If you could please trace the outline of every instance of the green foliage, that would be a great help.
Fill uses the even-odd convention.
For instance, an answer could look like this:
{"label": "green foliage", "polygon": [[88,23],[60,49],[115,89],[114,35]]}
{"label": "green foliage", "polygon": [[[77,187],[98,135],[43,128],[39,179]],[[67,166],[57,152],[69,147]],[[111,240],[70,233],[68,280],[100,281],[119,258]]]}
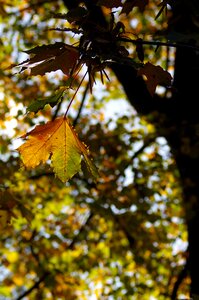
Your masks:
{"label": "green foliage", "polygon": [[43,99],[38,99],[34,101],[27,107],[27,111],[36,113],[40,110],[41,110],[48,104],[53,108],[54,106],[59,104],[61,100],[63,95],[66,88],[64,87],[65,88],[61,88],[53,93],[54,94],[50,96]]}

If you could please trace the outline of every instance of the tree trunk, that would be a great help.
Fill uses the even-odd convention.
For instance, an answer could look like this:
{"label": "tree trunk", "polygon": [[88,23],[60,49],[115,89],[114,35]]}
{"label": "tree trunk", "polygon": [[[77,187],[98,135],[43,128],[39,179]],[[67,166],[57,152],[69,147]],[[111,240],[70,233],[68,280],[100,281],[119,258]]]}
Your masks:
{"label": "tree trunk", "polygon": [[188,231],[189,253],[189,268],[191,279],[191,295],[199,295],[199,204],[199,199],[198,190],[199,184],[198,180],[199,154],[199,142],[198,144],[199,129],[198,110],[197,105],[199,90],[199,59],[195,49],[186,48],[181,48],[176,51],[176,57],[174,81],[174,93],[172,98],[165,101],[157,98],[151,100],[141,80],[134,75],[135,71],[130,67],[118,65],[113,67],[114,72],[123,86],[128,98],[132,104],[140,114],[147,115],[155,111],[158,116],[159,121],[155,122],[157,129],[167,140],[170,146],[178,167],[181,178],[184,202],[185,215]]}
{"label": "tree trunk", "polygon": [[[177,49],[175,62],[174,87],[176,91],[173,97],[176,109],[175,110],[176,115],[172,122],[176,127],[176,132],[167,137],[173,152],[181,177],[184,201],[185,214],[188,231],[189,255],[189,269],[191,280],[191,296],[198,299],[199,295],[199,177],[198,173],[199,163],[199,116],[198,112],[199,84],[199,51],[193,48],[183,47]],[[199,29],[197,19],[199,19],[199,2],[194,0],[182,1],[178,1],[174,2],[172,19],[170,23],[170,30],[184,35],[185,42],[194,47],[197,41],[196,40]]]}
{"label": "tree trunk", "polygon": [[199,177],[198,173],[199,161],[199,122],[197,104],[199,92],[199,57],[194,49],[182,49],[177,49],[176,56],[174,86],[176,89],[176,93],[173,98],[176,108],[176,119],[171,120],[171,124],[173,124],[174,131],[166,137],[170,145],[176,161],[181,177],[184,200],[184,206],[188,231],[189,251],[189,268],[191,279],[191,295],[199,295],[199,213]]}

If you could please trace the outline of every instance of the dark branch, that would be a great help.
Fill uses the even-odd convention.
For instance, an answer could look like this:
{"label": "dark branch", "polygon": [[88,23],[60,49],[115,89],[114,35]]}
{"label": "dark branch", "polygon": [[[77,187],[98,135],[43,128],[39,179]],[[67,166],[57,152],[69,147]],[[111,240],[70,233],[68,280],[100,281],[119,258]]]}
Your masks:
{"label": "dark branch", "polygon": [[40,283],[42,283],[50,274],[50,272],[45,272],[41,278],[33,284],[33,286],[26,291],[17,298],[16,299],[16,300],[20,300],[27,296],[28,295],[34,290],[38,288],[39,288]]}
{"label": "dark branch", "polygon": [[[52,121],[54,121],[56,118],[58,114],[61,107],[62,101],[60,101],[57,105],[56,109],[52,117]],[[63,98],[62,97],[62,99],[63,99]]]}
{"label": "dark branch", "polygon": [[173,290],[171,296],[171,300],[176,300],[177,298],[177,294],[180,286],[183,280],[186,278],[188,271],[189,264],[188,261],[187,261],[184,267],[179,274],[177,279],[174,285]]}
{"label": "dark branch", "polygon": [[126,38],[119,38],[119,42],[120,41],[131,43],[136,45],[140,44],[145,45],[157,46],[155,47],[163,46],[177,48],[188,48],[196,50],[199,50],[199,47],[197,46],[192,45],[185,43],[172,43],[168,42],[154,41],[147,41],[139,39],[134,40]]}
{"label": "dark branch", "polygon": [[141,154],[145,148],[149,146],[150,144],[154,142],[156,137],[150,137],[152,138],[147,138],[142,147],[141,147],[133,154],[132,159],[132,160],[139,156],[139,154]]}
{"label": "dark branch", "polygon": [[125,225],[122,223],[120,218],[116,215],[115,216],[112,212],[114,219],[115,219],[117,224],[119,224],[119,225],[121,229],[125,235],[128,241],[129,245],[132,251],[133,247],[134,249],[135,243],[135,239],[129,232]]}
{"label": "dark branch", "polygon": [[137,74],[137,70],[131,66],[117,63],[111,65],[111,67],[122,86],[130,102],[140,114],[147,114],[157,109],[155,103],[154,99],[151,97],[147,89],[146,85],[144,81],[140,76],[138,78]]}
{"label": "dark branch", "polygon": [[70,246],[66,249],[71,249],[69,250],[73,249],[74,246],[78,239],[78,238],[82,232],[83,232],[85,228],[93,217],[94,216],[93,212],[90,212],[85,222],[83,223],[78,232],[76,236],[75,234],[75,236],[69,245]]}

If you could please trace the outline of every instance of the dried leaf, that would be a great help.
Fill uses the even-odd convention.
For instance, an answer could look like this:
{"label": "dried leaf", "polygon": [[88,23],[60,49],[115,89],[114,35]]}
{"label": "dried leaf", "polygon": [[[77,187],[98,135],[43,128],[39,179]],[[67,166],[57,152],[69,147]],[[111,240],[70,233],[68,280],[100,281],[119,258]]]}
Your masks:
{"label": "dried leaf", "polygon": [[143,68],[140,68],[138,72],[138,76],[145,75],[146,77],[146,82],[147,88],[149,92],[151,95],[152,96],[154,95],[157,85],[169,86],[171,83],[172,78],[170,74],[166,71],[165,71],[159,66],[155,66],[148,62],[148,63],[145,64]]}
{"label": "dried leaf", "polygon": [[89,158],[89,154],[88,150],[84,144],[78,139],[77,135],[74,130],[69,124],[68,118],[61,117],[47,123],[43,125],[39,125],[35,127],[32,131],[23,136],[22,138],[28,138],[26,142],[17,149],[21,154],[24,165],[28,168],[34,168],[41,163],[45,163],[51,156],[51,161],[52,167],[55,173],[61,181],[65,182],[76,174],[81,168],[81,162],[82,156],[84,157],[87,167],[89,171],[94,179],[96,178],[98,174],[97,169]]}
{"label": "dried leaf", "polygon": [[48,72],[60,70],[68,76],[72,75],[71,73],[74,71],[79,57],[79,53],[76,47],[59,42],[61,43],[57,43],[48,45],[38,46],[25,52],[33,57],[17,65],[22,67],[22,72],[26,69],[31,69],[31,75],[43,75]]}

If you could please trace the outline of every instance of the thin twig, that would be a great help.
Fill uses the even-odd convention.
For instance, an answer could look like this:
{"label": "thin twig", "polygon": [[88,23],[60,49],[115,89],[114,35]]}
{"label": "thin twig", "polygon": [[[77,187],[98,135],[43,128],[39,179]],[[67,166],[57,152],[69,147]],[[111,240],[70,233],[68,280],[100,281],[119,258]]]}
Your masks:
{"label": "thin twig", "polygon": [[90,212],[85,222],[83,223],[78,232],[73,239],[69,245],[70,246],[66,249],[68,249],[72,250],[74,246],[78,239],[78,238],[82,232],[83,232],[85,228],[93,217],[94,215],[94,213],[90,211]]}
{"label": "thin twig", "polygon": [[81,114],[84,104],[86,97],[89,87],[89,83],[87,83],[86,87],[83,94],[80,106],[78,112],[78,113],[73,123],[74,128],[75,127]]}
{"label": "thin twig", "polygon": [[156,137],[150,137],[152,138],[148,138],[143,145],[144,146],[142,146],[133,154],[132,159],[132,160],[138,157],[140,153],[141,154],[142,153],[144,149],[150,145],[150,144],[154,142]]}
{"label": "thin twig", "polygon": [[64,97],[61,97],[61,101],[59,101],[59,102],[54,113],[52,117],[52,121],[54,121],[56,118],[58,114],[61,107],[62,102],[63,98]]}
{"label": "thin twig", "polygon": [[66,118],[67,114],[74,99],[76,95],[79,90],[79,89],[81,86],[88,72],[89,71],[86,71],[79,84],[73,96],[70,101],[66,111],[64,115],[64,118]]}
{"label": "thin twig", "polygon": [[32,287],[27,290],[17,298],[16,299],[16,300],[20,300],[24,298],[24,297],[28,295],[34,290],[38,288],[41,282],[42,283],[50,274],[50,272],[45,272],[38,281],[35,282]]}

